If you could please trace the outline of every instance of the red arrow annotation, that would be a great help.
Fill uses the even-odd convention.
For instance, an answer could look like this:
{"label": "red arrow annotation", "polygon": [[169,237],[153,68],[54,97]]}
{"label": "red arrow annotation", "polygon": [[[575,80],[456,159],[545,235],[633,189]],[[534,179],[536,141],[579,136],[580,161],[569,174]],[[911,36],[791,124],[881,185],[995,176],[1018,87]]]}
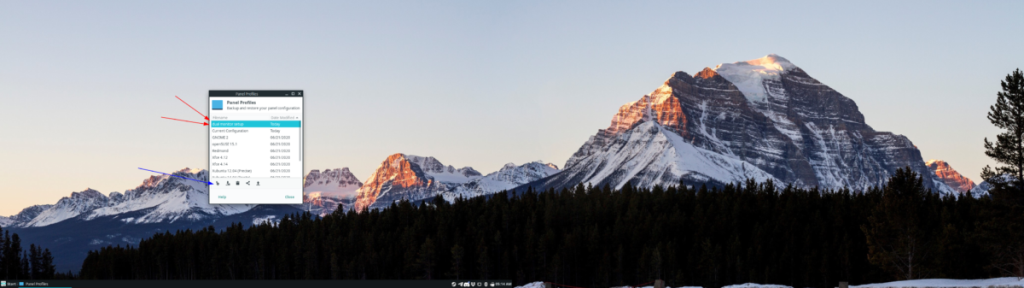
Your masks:
{"label": "red arrow annotation", "polygon": [[209,121],[209,117],[201,113],[186,102],[179,97],[177,96],[175,96],[176,98],[185,104],[197,113],[204,117],[205,120]]}
{"label": "red arrow annotation", "polygon": [[160,117],[166,119],[179,121],[193,123],[197,124],[201,124],[205,126],[207,126],[210,124],[206,122],[198,122],[185,120],[173,118],[165,117]]}

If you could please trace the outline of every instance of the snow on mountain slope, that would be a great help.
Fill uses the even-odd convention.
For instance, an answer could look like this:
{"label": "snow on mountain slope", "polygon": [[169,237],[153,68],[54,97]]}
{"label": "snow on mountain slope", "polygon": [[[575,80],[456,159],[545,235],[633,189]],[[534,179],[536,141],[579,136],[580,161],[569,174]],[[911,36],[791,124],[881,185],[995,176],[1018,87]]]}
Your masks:
{"label": "snow on mountain slope", "polygon": [[418,201],[427,200],[440,195],[449,202],[461,197],[466,198],[490,194],[511,188],[552,175],[558,171],[554,164],[537,162],[532,162],[518,166],[510,163],[498,171],[484,176],[469,166],[457,169],[450,165],[446,166],[433,157],[424,157],[399,153],[388,156],[358,191],[354,206],[356,210],[384,208],[399,200]]}
{"label": "snow on mountain slope", "polygon": [[408,160],[413,163],[419,166],[423,172],[432,177],[438,181],[446,183],[465,183],[480,177],[482,174],[471,167],[465,167],[457,169],[450,165],[446,166],[433,157],[424,157],[412,155],[408,155]]}
{"label": "snow on mountain slope", "polygon": [[351,173],[348,167],[338,169],[327,169],[322,172],[315,169],[310,171],[305,178],[303,190],[304,194],[316,193],[320,197],[343,198],[354,197],[356,192],[363,184]]}
{"label": "snow on mountain slope", "polygon": [[303,204],[298,205],[297,208],[309,212],[314,215],[324,216],[332,213],[339,209],[344,213],[354,209],[354,205],[356,199],[355,195],[344,197],[323,196],[318,192],[304,193]]}
{"label": "snow on mountain slope", "polygon": [[[128,212],[146,210],[145,215],[123,220],[127,223],[143,223],[174,222],[180,220],[195,221],[216,216],[231,215],[247,211],[256,205],[236,204],[213,205],[209,203],[208,187],[205,183],[183,179],[166,175],[152,176],[134,189],[126,191],[118,202],[108,206],[96,209],[86,216],[85,220],[103,216],[120,214]],[[206,170],[192,169],[185,168],[172,174],[205,181],[208,175]]]}
{"label": "snow on mountain slope", "polygon": [[80,215],[110,204],[110,199],[106,196],[99,192],[90,188],[80,192],[73,192],[70,196],[62,198],[53,206],[39,213],[39,215],[23,225],[27,227],[39,227],[48,225],[63,221]]}
{"label": "snow on mountain slope", "polygon": [[[990,179],[980,183],[970,190],[971,194],[975,197],[981,197],[990,195],[989,191],[994,188],[992,181],[997,179]],[[998,177],[998,181],[1006,183],[1010,183],[1016,178],[1011,175],[1004,174]]]}
{"label": "snow on mountain slope", "polygon": [[362,211],[367,208],[383,208],[396,201],[407,200],[411,201],[425,199],[449,191],[447,185],[427,174],[415,160],[422,160],[418,163],[434,164],[426,161],[421,157],[397,153],[387,157],[357,191],[357,199],[355,203],[355,211]]}
{"label": "snow on mountain slope", "polygon": [[766,101],[769,95],[765,85],[767,81],[779,81],[783,72],[797,67],[786,59],[774,54],[770,54],[762,58],[746,61],[718,64],[714,70],[720,75],[736,86],[750,102],[762,102]]}
{"label": "snow on mountain slope", "polygon": [[557,187],[553,183],[583,183],[596,186],[608,185],[618,190],[628,183],[641,187],[678,185],[682,178],[700,182],[712,180],[722,183],[741,182],[751,178],[759,181],[778,180],[770,174],[734,156],[717,153],[693,145],[674,132],[668,130],[653,121],[641,121],[634,127],[617,135],[599,150],[556,175],[537,186],[544,187]]}
{"label": "snow on mountain slope", "polygon": [[485,176],[476,178],[455,188],[452,192],[444,194],[445,199],[452,202],[457,197],[469,198],[512,189],[518,186],[544,178],[554,174],[560,171],[556,165],[539,161],[534,161],[517,166],[513,163],[507,163],[498,171],[489,174]]}
{"label": "snow on mountain slope", "polygon": [[[681,180],[697,180],[701,177],[729,181],[737,176],[722,171],[747,171],[749,165],[785,183],[807,188],[837,189],[847,187],[857,191],[884,184],[896,169],[907,167],[925,177],[924,186],[940,193],[957,193],[927,167],[913,143],[905,136],[873,130],[865,121],[856,104],[850,99],[816,80],[791,62],[777,55],[769,55],[760,59],[719,65],[715,69],[707,68],[693,76],[678,71],[651,93],[620,107],[608,128],[599,130],[567,161],[563,172],[537,185],[544,188],[571,186],[581,182],[603,182],[621,186],[627,181],[640,185],[653,185],[657,183],[677,183]],[[641,155],[668,153],[664,151],[640,152],[620,149],[639,131],[632,129],[647,122],[655,123],[700,151],[702,155],[714,154],[743,162],[738,166],[731,161],[712,161],[713,168],[678,168],[703,174],[700,170],[717,171],[717,176],[689,174],[679,175],[663,161],[650,162],[653,166],[645,169],[640,161],[611,161],[607,159],[632,159]],[[640,145],[635,140],[631,149],[681,149],[679,145]],[[670,179],[677,176],[685,179]]]}
{"label": "snow on mountain slope", "polygon": [[[129,224],[176,223],[182,221],[188,222],[209,221],[250,211],[259,205],[232,204],[226,205],[213,205],[209,203],[208,186],[201,182],[187,180],[167,175],[153,175],[146,179],[138,187],[123,192],[111,192],[108,196],[89,188],[85,191],[72,193],[69,197],[64,197],[54,205],[37,205],[26,208],[16,215],[0,218],[0,225],[7,227],[43,227],[71,219],[79,219],[86,221],[108,217],[118,218],[120,223]],[[362,184],[345,168],[318,172],[314,169],[307,178],[303,205],[291,205],[303,211],[308,211],[318,215],[325,215],[334,211],[340,206],[347,210],[354,207],[355,198],[353,186],[358,186]],[[186,168],[172,173],[178,176],[195,179],[204,180],[208,178],[207,170]]]}
{"label": "snow on mountain slope", "polygon": [[[105,195],[93,189],[73,193],[69,196],[61,199],[54,205],[36,205],[24,209],[19,214],[6,218],[12,220],[7,224],[16,227],[43,227],[74,218],[79,218],[86,221],[106,216],[113,216],[133,212],[135,216],[122,219],[123,223],[139,224],[146,223],[171,223],[181,220],[194,221],[236,214],[247,211],[256,205],[213,205],[209,203],[208,187],[203,182],[191,181],[166,175],[156,175],[148,178],[139,186],[123,193],[115,192]],[[186,168],[172,173],[177,176],[203,180],[207,179],[207,172],[203,170]]]}
{"label": "snow on mountain slope", "polygon": [[46,204],[44,205],[35,205],[27,207],[18,213],[8,218],[15,222],[11,224],[17,225],[19,223],[26,223],[37,217],[39,215],[44,211],[54,206],[53,204]]}

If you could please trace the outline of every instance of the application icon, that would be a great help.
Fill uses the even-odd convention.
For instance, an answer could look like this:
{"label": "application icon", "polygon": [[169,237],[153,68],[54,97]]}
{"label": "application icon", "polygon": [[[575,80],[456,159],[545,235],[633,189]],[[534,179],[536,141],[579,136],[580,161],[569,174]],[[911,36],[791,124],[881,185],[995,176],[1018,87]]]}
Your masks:
{"label": "application icon", "polygon": [[223,100],[212,100],[211,110],[223,110]]}

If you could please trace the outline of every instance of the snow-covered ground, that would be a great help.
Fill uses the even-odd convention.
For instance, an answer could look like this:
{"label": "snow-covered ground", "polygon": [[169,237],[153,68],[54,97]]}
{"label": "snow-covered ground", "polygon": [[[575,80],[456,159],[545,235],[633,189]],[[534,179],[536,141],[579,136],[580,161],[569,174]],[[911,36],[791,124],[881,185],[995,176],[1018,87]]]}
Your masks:
{"label": "snow-covered ground", "polygon": [[750,283],[747,283],[743,284],[737,284],[725,286],[722,288],[793,288],[790,286],[774,284],[766,284]]}
{"label": "snow-covered ground", "polygon": [[978,287],[987,288],[1020,288],[1024,287],[1024,281],[1015,277],[1004,277],[1002,278],[963,280],[951,279],[925,279],[898,281],[892,282],[851,286],[851,288],[888,288],[892,287],[907,288],[917,287],[940,288]]}
{"label": "snow-covered ground", "polygon": [[[924,279],[900,281],[881,283],[850,286],[850,288],[1024,288],[1024,279],[1020,279],[1015,277],[1004,277],[1002,278],[980,279],[967,280],[947,279]],[[725,286],[722,288],[792,288],[791,286],[772,284],[745,283]],[[533,282],[520,286],[516,288],[543,288],[543,282]],[[683,286],[683,288],[700,288],[692,286]],[[643,288],[654,287],[652,286],[644,286]]]}
{"label": "snow-covered ground", "polygon": [[[543,282],[533,282],[520,286],[515,287],[517,288],[544,288]],[[780,287],[787,287],[789,286],[770,285],[768,286],[748,286],[751,287],[773,287],[771,288]],[[703,287],[697,286],[682,286],[674,288],[701,288]],[[647,286],[638,286],[635,288],[653,288],[653,286],[649,285]],[[622,287],[635,287],[633,286],[619,286]],[[556,285],[553,287],[564,287],[560,286]],[[746,286],[736,286],[739,287],[748,287]],[[754,285],[759,285],[758,283]],[[672,288],[671,286],[667,288]]]}

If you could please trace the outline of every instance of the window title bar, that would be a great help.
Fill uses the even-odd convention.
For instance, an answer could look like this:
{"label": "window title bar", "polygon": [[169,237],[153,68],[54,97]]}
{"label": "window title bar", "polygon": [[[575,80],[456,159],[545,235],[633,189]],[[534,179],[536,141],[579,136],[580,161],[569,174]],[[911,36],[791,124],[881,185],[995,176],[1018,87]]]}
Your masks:
{"label": "window title bar", "polygon": [[212,97],[293,97],[303,97],[303,90],[209,90],[209,96]]}

